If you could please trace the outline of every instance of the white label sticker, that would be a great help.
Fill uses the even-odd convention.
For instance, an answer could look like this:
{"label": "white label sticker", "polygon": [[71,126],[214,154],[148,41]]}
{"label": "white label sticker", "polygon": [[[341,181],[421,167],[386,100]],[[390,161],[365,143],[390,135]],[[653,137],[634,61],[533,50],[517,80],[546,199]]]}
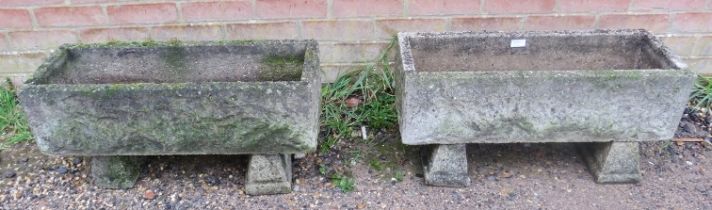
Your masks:
{"label": "white label sticker", "polygon": [[526,40],[524,39],[512,39],[510,43],[510,47],[514,48],[525,47],[526,45]]}

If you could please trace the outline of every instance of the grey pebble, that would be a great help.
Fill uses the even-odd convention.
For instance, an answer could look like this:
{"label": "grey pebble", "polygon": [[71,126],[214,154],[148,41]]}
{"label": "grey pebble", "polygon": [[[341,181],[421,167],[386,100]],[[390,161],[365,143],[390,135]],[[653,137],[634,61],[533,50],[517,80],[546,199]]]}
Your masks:
{"label": "grey pebble", "polygon": [[216,177],[211,175],[212,176],[207,176],[206,175],[205,180],[209,185],[213,186],[220,185],[221,183],[220,179]]}
{"label": "grey pebble", "polygon": [[16,172],[12,170],[4,170],[2,173],[2,177],[5,178],[12,178],[16,176]]}
{"label": "grey pebble", "polygon": [[72,163],[75,165],[80,164],[82,162],[82,158],[76,157],[72,159]]}
{"label": "grey pebble", "polygon": [[57,167],[54,171],[60,174],[65,174],[69,171],[68,170],[65,166],[61,166]]}

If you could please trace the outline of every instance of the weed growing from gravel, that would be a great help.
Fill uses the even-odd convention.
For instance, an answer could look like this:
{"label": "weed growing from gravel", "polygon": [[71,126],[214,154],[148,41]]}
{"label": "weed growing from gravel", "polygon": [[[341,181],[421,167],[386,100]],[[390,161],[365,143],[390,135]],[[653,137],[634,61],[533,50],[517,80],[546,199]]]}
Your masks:
{"label": "weed growing from gravel", "polygon": [[15,92],[15,91],[10,80],[8,79],[5,84],[0,87],[0,150],[14,144],[31,140],[32,136],[29,130],[26,117],[19,106]]}
{"label": "weed growing from gravel", "polygon": [[352,178],[344,176],[334,176],[336,177],[332,177],[332,181],[336,187],[340,189],[343,192],[350,192],[355,190],[355,180]]}
{"label": "weed growing from gravel", "polygon": [[388,56],[391,49],[395,46],[396,42],[395,37],[388,45],[386,49],[380,54],[375,65],[370,65],[359,71],[352,72],[341,76],[333,83],[329,84],[323,86],[321,91],[322,103],[321,125],[325,140],[320,145],[320,152],[325,153],[329,151],[339,140],[349,138],[356,127],[365,126],[375,130],[394,127],[396,123],[397,117],[394,105],[395,99],[393,92],[393,76],[390,69]]}
{"label": "weed growing from gravel", "polygon": [[[374,65],[369,65],[358,71],[351,72],[341,76],[334,82],[330,84],[323,85],[321,91],[321,129],[322,139],[319,145],[319,152],[324,155],[329,154],[336,145],[341,141],[354,138],[356,131],[360,131],[361,126],[365,126],[372,131],[395,128],[397,117],[395,107],[395,96],[393,92],[393,77],[390,66],[388,54],[396,44],[395,37],[381,53]],[[349,192],[355,190],[355,181],[348,171],[340,167],[330,168],[323,164],[319,169],[322,175],[329,177],[333,184],[344,192]],[[353,164],[362,159],[360,151],[355,151],[349,155],[343,154],[341,156],[351,156],[345,161]],[[349,142],[351,143],[362,144],[370,144],[370,141]]]}
{"label": "weed growing from gravel", "polygon": [[701,108],[712,108],[712,77],[703,77],[701,76],[696,80],[693,91],[690,97],[690,103],[694,106]]}

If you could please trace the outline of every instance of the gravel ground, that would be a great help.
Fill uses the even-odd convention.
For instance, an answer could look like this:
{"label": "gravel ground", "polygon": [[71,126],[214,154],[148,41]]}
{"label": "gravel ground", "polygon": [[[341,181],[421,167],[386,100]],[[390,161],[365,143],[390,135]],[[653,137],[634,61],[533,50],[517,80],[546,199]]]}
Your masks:
{"label": "gravel ground", "polygon": [[[0,154],[0,209],[267,209],[479,209],[483,208],[518,209],[712,209],[712,144],[709,137],[709,115],[689,110],[676,136],[707,138],[703,141],[679,143],[671,142],[649,142],[641,144],[641,160],[642,182],[634,184],[596,184],[584,165],[573,144],[468,144],[469,168],[472,185],[466,188],[450,188],[428,187],[424,186],[417,147],[404,147],[397,143],[397,133],[379,133],[371,144],[342,142],[328,154],[311,154],[294,162],[294,193],[270,196],[249,196],[244,193],[245,170],[247,162],[247,156],[170,156],[152,157],[134,188],[127,190],[110,190],[94,187],[89,176],[88,158],[74,157],[54,157],[41,154],[34,143],[18,144]],[[354,177],[357,185],[355,192],[343,192],[332,184],[331,180],[321,173],[332,174],[336,172]],[[393,177],[395,170],[405,171],[401,182]],[[383,164],[379,170],[374,169],[373,160]]]}
{"label": "gravel ground", "polygon": [[658,142],[642,144],[641,167],[644,180],[636,184],[601,185],[595,183],[571,144],[536,144],[470,145],[468,149],[472,186],[462,189],[425,187],[418,171],[417,161],[405,161],[406,171],[403,181],[397,182],[372,169],[363,160],[349,166],[356,180],[356,191],[345,193],[332,185],[330,181],[319,174],[316,162],[320,157],[312,155],[295,162],[295,192],[286,195],[266,196],[250,196],[243,194],[246,158],[241,156],[176,156],[156,157],[151,160],[135,187],[129,190],[108,190],[96,188],[90,184],[86,160],[79,158],[62,158],[42,155],[34,144],[20,144],[2,153],[0,207],[4,209],[229,209],[237,208],[282,209],[357,209],[361,208],[414,209],[440,209],[445,207],[455,209],[492,208],[599,209],[712,209],[712,148],[704,143],[696,142],[679,145],[671,142]]}

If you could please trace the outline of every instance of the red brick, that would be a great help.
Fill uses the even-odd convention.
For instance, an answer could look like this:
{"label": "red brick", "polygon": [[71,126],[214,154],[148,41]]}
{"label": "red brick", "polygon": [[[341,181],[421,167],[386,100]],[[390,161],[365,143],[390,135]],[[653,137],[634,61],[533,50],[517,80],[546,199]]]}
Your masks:
{"label": "red brick", "polygon": [[561,12],[617,12],[626,11],[631,0],[563,0],[558,2],[558,11]]}
{"label": "red brick", "polygon": [[5,51],[11,51],[11,45],[9,45],[9,40],[8,42],[6,33],[1,33],[0,31],[0,52]]}
{"label": "red brick", "polygon": [[478,17],[466,17],[464,18],[453,18],[451,22],[451,30],[456,31],[479,31],[483,30],[492,31],[515,31],[519,29],[521,18],[515,17],[488,17],[484,18]]}
{"label": "red brick", "polygon": [[685,61],[688,65],[689,69],[696,73],[701,74],[707,76],[712,76],[712,59],[709,59],[699,58],[697,59],[685,59]]}
{"label": "red brick", "polygon": [[693,48],[695,47],[695,43],[697,39],[697,37],[691,36],[672,36],[670,37],[659,37],[660,40],[676,54],[680,56],[691,56],[692,54]]}
{"label": "red brick", "polygon": [[683,10],[687,11],[698,10],[704,10],[705,6],[705,0],[633,0],[630,10],[635,11],[679,11]]}
{"label": "red brick", "polygon": [[232,20],[249,19],[252,14],[251,2],[247,1],[225,1],[223,2],[198,2],[181,4],[182,15],[184,20],[189,22],[206,21],[217,21]]}
{"label": "red brick", "polygon": [[462,14],[478,14],[480,9],[480,1],[476,0],[445,0],[447,1],[439,0],[409,0],[408,13],[410,15],[439,15]]}
{"label": "red brick", "polygon": [[303,38],[322,40],[336,40],[340,41],[349,40],[373,40],[373,22],[365,20],[345,20],[341,21],[323,20],[318,20],[316,21],[304,21],[302,29],[303,33]]}
{"label": "red brick", "polygon": [[[28,52],[24,53],[0,54],[0,74],[30,73],[36,70],[42,63],[48,54],[44,52]],[[0,77],[3,78],[0,82],[4,82],[4,77]]]}
{"label": "red brick", "polygon": [[326,0],[256,0],[255,7],[256,16],[260,18],[293,18],[316,17],[326,17],[327,13],[327,4]]}
{"label": "red brick", "polygon": [[36,9],[34,12],[38,23],[38,25],[46,27],[59,26],[81,26],[102,25],[108,22],[107,18],[103,13],[101,7],[97,6],[88,6],[86,7],[49,7]]}
{"label": "red brick", "polygon": [[44,49],[53,49],[63,44],[68,43],[76,43],[78,40],[77,36],[74,32],[61,30],[53,30],[51,31],[25,31],[9,32],[9,35],[13,48],[17,50]]}
{"label": "red brick", "polygon": [[402,0],[333,0],[332,6],[333,16],[336,17],[357,17],[380,16],[401,16],[403,12],[403,4]]}
{"label": "red brick", "polygon": [[374,65],[374,63],[350,63],[346,64],[342,63],[338,64],[326,64],[322,63],[320,66],[322,83],[330,83],[336,81],[340,76],[356,71],[362,70],[369,65]]}
{"label": "red brick", "polygon": [[693,55],[696,56],[712,56],[712,36],[703,36],[705,37],[700,37],[697,43],[696,44],[696,49],[692,52],[694,52]]}
{"label": "red brick", "polygon": [[162,41],[176,39],[184,41],[202,41],[219,40],[223,40],[222,31],[222,27],[219,25],[178,25],[174,26],[168,26],[156,27],[151,29],[150,34],[151,39],[162,40]]}
{"label": "red brick", "polygon": [[226,39],[230,40],[245,39],[294,39],[298,37],[298,35],[296,23],[292,22],[270,22],[266,23],[248,23],[232,24],[226,25],[225,30],[225,35]]}
{"label": "red brick", "polygon": [[523,30],[573,30],[590,29],[594,27],[595,21],[595,16],[528,16],[523,26]]}
{"label": "red brick", "polygon": [[172,3],[158,3],[154,4],[136,4],[113,6],[106,7],[111,23],[116,25],[129,24],[163,23],[169,23],[176,22],[178,19],[176,5]]}
{"label": "red brick", "polygon": [[483,9],[485,13],[504,14],[525,13],[547,13],[552,12],[555,6],[555,0],[485,0],[484,7]]}
{"label": "red brick", "polygon": [[683,13],[674,15],[673,22],[673,30],[679,32],[712,32],[712,13]]}
{"label": "red brick", "polygon": [[80,31],[80,38],[82,42],[87,43],[95,43],[113,41],[141,41],[145,40],[149,38],[149,33],[147,28],[141,27],[132,27],[128,28],[114,28],[92,29],[88,29]]}
{"label": "red brick", "polygon": [[106,3],[110,3],[117,2],[117,0],[70,0],[71,2],[71,4],[95,4]]}
{"label": "red brick", "polygon": [[640,15],[622,15],[608,15],[600,16],[597,28],[606,29],[622,29],[629,28],[640,29],[638,28],[646,29],[653,32],[659,33],[663,33],[668,31],[669,25],[669,16],[662,14]]}
{"label": "red brick", "polygon": [[20,9],[0,9],[0,28],[32,28],[32,23],[30,15],[28,10]]}
{"label": "red brick", "polygon": [[0,0],[0,7],[4,7],[25,6],[36,6],[55,5],[60,5],[64,3],[64,0]]}
{"label": "red brick", "polygon": [[381,39],[388,39],[395,35],[399,32],[441,32],[446,30],[446,23],[445,19],[384,19],[382,20],[377,20],[376,23],[375,32],[376,38]]}

